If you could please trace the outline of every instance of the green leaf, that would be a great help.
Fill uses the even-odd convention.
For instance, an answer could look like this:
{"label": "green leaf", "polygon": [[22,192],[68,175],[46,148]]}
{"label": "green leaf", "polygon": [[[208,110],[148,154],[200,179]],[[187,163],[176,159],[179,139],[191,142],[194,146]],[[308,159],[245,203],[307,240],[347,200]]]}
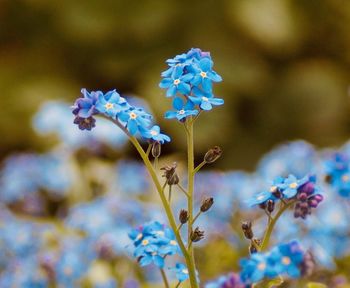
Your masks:
{"label": "green leaf", "polygon": [[321,283],[311,282],[307,284],[307,288],[327,288],[327,286]]}
{"label": "green leaf", "polygon": [[284,278],[279,277],[278,278],[272,279],[267,279],[260,282],[252,286],[255,288],[269,288],[278,287],[284,282],[283,279]]}

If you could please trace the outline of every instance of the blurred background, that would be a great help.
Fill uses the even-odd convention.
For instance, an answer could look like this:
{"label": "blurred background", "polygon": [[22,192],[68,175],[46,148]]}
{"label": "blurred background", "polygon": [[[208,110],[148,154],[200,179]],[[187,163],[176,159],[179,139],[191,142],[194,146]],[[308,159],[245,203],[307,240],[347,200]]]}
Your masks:
{"label": "blurred background", "polygon": [[[79,96],[81,88],[107,90],[115,88],[122,94],[136,95],[147,100],[165,132],[171,135],[174,141],[166,148],[166,154],[185,149],[182,131],[175,122],[164,120],[162,116],[171,104],[158,86],[161,71],[166,69],[165,60],[196,46],[211,53],[215,64],[215,69],[225,81],[215,86],[215,95],[225,99],[225,105],[202,116],[197,125],[196,143],[198,160],[207,149],[214,145],[222,145],[225,155],[219,164],[222,169],[242,168],[252,169],[262,154],[281,142],[302,138],[320,147],[340,145],[348,139],[350,134],[349,92],[350,66],[350,2],[345,0],[303,1],[293,0],[249,0],[168,1],[144,0],[134,1],[108,0],[104,1],[78,0],[74,1],[62,0],[0,0],[0,104],[3,109],[0,116],[0,132],[2,136],[0,143],[0,158],[6,157],[9,153],[27,151],[44,151],[50,143],[37,136],[31,127],[31,117],[47,99],[66,100],[71,103]],[[133,156],[133,149],[126,152]]]}

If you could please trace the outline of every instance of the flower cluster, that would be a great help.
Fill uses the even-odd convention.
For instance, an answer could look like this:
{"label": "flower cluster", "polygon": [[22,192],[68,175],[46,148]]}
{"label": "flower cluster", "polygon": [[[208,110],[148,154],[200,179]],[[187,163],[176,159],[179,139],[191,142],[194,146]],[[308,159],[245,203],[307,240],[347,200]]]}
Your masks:
{"label": "flower cluster", "polygon": [[348,156],[343,153],[337,153],[333,154],[325,163],[326,180],[328,181],[333,188],[337,191],[339,195],[346,198],[350,197],[350,162]]}
{"label": "flower cluster", "polygon": [[298,179],[293,175],[289,175],[287,178],[277,177],[272,183],[269,189],[259,193],[246,201],[249,206],[259,205],[263,209],[268,209],[270,213],[273,211],[274,203],[279,200],[286,201],[293,201],[296,203],[295,208],[295,212],[294,214],[296,218],[300,217],[305,219],[307,215],[311,214],[311,208],[316,208],[323,199],[322,195],[318,193],[318,189],[315,185],[316,177],[312,176],[308,176]]}
{"label": "flower cluster", "polygon": [[292,242],[274,247],[272,250],[266,253],[253,253],[250,258],[241,260],[240,263],[242,270],[240,275],[243,282],[247,284],[256,283],[266,278],[269,279],[273,279],[279,276],[288,276],[292,278],[297,278],[301,276],[304,265],[303,263],[306,253],[302,249],[297,241],[292,241]]}
{"label": "flower cluster", "polygon": [[214,106],[221,105],[224,103],[223,99],[215,98],[212,89],[212,83],[222,81],[222,78],[213,69],[213,62],[209,52],[204,52],[197,48],[192,48],[191,50],[166,61],[169,67],[168,69],[160,74],[163,78],[159,85],[162,88],[167,89],[166,96],[169,97],[173,97],[173,106],[174,110],[166,112],[165,118],[170,119],[175,118],[180,121],[184,121],[187,117],[197,115],[200,110],[211,110]]}
{"label": "flower cluster", "polygon": [[97,114],[103,115],[117,122],[120,126],[125,128],[132,137],[138,133],[142,136],[141,137],[152,142],[158,142],[162,144],[170,141],[170,137],[164,134],[160,133],[160,129],[158,125],[151,126],[152,115],[148,113],[142,108],[133,106],[115,90],[111,90],[106,93],[99,91],[93,91],[89,92],[85,89],[81,89],[82,97],[77,99],[72,107],[75,118],[74,123],[78,125],[81,130],[90,130],[94,127],[96,121],[93,116]]}
{"label": "flower cluster", "polygon": [[164,261],[165,257],[169,255],[180,254],[181,252],[178,244],[175,238],[174,232],[169,228],[162,224],[156,221],[145,224],[137,228],[132,230],[129,234],[130,239],[132,240],[135,248],[134,252],[134,256],[138,259],[139,264],[142,266],[146,266],[152,263],[161,268],[165,267],[164,266]]}

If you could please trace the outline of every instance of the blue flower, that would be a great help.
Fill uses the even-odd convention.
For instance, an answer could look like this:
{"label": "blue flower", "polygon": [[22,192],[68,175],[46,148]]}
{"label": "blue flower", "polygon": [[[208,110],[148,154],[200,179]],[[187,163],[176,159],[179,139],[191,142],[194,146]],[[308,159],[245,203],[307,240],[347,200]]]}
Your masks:
{"label": "blue flower", "polygon": [[308,177],[305,177],[299,180],[293,175],[289,175],[288,178],[285,179],[282,185],[280,185],[284,198],[289,199],[294,197],[297,193],[299,188],[307,182],[308,182]]}
{"label": "blue flower", "polygon": [[129,106],[126,100],[119,95],[115,90],[111,90],[113,91],[110,91],[105,94],[101,94],[98,96],[98,100],[96,104],[96,108],[99,112],[104,114],[113,118],[120,112],[129,108]]}
{"label": "blue flower", "polygon": [[206,110],[207,111],[211,110],[213,105],[216,106],[222,105],[224,104],[224,100],[219,98],[214,98],[212,94],[203,92],[199,89],[195,87],[193,90],[193,92],[196,97],[190,96],[189,97],[190,100],[195,104],[199,106],[202,110]]}
{"label": "blue flower", "polygon": [[126,127],[129,132],[131,135],[135,135],[138,131],[145,130],[150,125],[150,121],[152,118],[152,116],[146,112],[141,108],[132,108],[128,111],[123,111],[118,114],[118,119],[122,122],[126,123]]}
{"label": "blue flower", "polygon": [[265,276],[265,275],[267,268],[267,260],[264,254],[258,253],[253,253],[249,259],[243,259],[240,261],[240,265],[242,268],[240,275],[241,280],[243,283],[250,284],[258,282],[262,280]]}
{"label": "blue flower", "polygon": [[97,113],[95,107],[98,97],[103,93],[100,91],[93,91],[89,92],[84,88],[80,91],[83,95],[83,97],[76,100],[72,108],[73,108],[73,114],[80,117],[81,118],[88,118]]}
{"label": "blue flower", "polygon": [[166,119],[171,119],[175,118],[180,121],[184,120],[186,117],[190,116],[194,116],[198,114],[198,111],[194,109],[194,105],[191,101],[187,101],[186,105],[183,100],[179,97],[176,97],[173,101],[173,106],[176,111],[168,111],[164,114]]}
{"label": "blue flower", "polygon": [[192,85],[197,86],[201,85],[201,86],[205,92],[211,92],[212,90],[212,82],[218,82],[222,81],[222,78],[216,72],[212,70],[213,65],[213,61],[209,58],[205,57],[204,58],[200,60],[198,64],[198,68],[196,69],[196,73],[191,82]]}
{"label": "blue flower", "polygon": [[186,266],[187,265],[185,265],[181,263],[176,263],[174,270],[176,274],[176,278],[177,278],[179,282],[182,282],[188,279],[189,279],[189,272]]}
{"label": "blue flower", "polygon": [[303,261],[304,253],[299,244],[296,240],[291,242],[286,244],[282,244],[273,249],[269,257],[269,258],[274,260],[275,265],[274,269],[279,275],[286,274],[293,278],[297,278],[301,276],[301,271],[300,266]]}
{"label": "blue flower", "polygon": [[136,229],[131,230],[128,237],[132,240],[135,247],[134,253],[134,257],[138,259],[139,264],[142,266],[146,266],[153,263],[159,267],[164,268],[164,258],[168,255],[173,255],[181,252],[177,242],[175,239],[175,235],[173,231],[169,228],[162,224],[156,221],[148,223]]}
{"label": "blue flower", "polygon": [[147,129],[141,130],[141,136],[147,139],[164,144],[164,142],[170,142],[170,137],[164,134],[160,133],[160,127],[156,125],[149,129]]}
{"label": "blue flower", "polygon": [[159,86],[161,88],[167,89],[166,97],[170,97],[175,96],[178,92],[184,95],[188,95],[190,92],[191,88],[189,83],[190,81],[193,77],[193,75],[189,73],[183,75],[184,69],[184,67],[180,66],[176,66],[172,73],[171,77],[164,78],[160,83]]}

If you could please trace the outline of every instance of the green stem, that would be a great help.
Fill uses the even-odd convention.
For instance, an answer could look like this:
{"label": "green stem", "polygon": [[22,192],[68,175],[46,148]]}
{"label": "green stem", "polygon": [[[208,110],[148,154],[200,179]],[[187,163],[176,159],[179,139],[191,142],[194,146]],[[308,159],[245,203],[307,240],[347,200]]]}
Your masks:
{"label": "green stem", "polygon": [[204,161],[202,162],[195,168],[193,173],[195,174],[207,163]]}
{"label": "green stem", "polygon": [[180,287],[181,283],[180,280],[175,287],[176,288]]}
{"label": "green stem", "polygon": [[272,233],[275,226],[275,225],[282,214],[290,207],[296,202],[294,201],[290,201],[292,202],[281,202],[281,205],[275,216],[270,220],[267,228],[264,235],[262,243],[260,247],[260,251],[262,251],[267,250],[270,239]]}
{"label": "green stem", "polygon": [[168,198],[169,206],[171,202],[172,190],[172,185],[169,185],[169,191]]}
{"label": "green stem", "polygon": [[192,222],[192,226],[194,224],[197,219],[201,214],[201,211],[199,211],[194,218]]}
{"label": "green stem", "polygon": [[148,149],[147,147],[146,155],[149,156],[152,146],[152,144],[149,144]]}
{"label": "green stem", "polygon": [[[190,236],[192,231],[193,215],[194,179],[194,146],[193,137],[194,139],[193,130],[193,121],[191,116],[186,123],[187,125],[187,134],[186,132],[187,140],[187,150],[188,172],[188,185],[187,189],[188,195],[188,213],[189,217],[188,222],[188,241],[189,245],[188,248],[188,252],[191,262],[191,266],[195,271],[195,264],[193,246],[191,245],[191,241]],[[192,288],[197,288],[198,285],[195,274],[190,274],[190,282]]]}
{"label": "green stem", "polygon": [[188,197],[189,197],[189,195],[187,191],[179,184],[177,184],[181,191]]}
{"label": "green stem", "polygon": [[171,287],[169,285],[169,283],[167,277],[165,273],[164,269],[160,268],[161,275],[164,283],[164,287],[167,288]]}
{"label": "green stem", "polygon": [[189,278],[195,280],[191,280],[191,288],[198,288],[198,285],[196,279],[195,269],[193,257],[189,253],[186,248],[179,232],[177,229],[177,225],[169,204],[163,192],[163,188],[159,181],[155,170],[153,166],[145,152],[135,137],[130,137],[130,140],[137,150],[141,157],[155,185],[159,195],[168,219],[170,227],[172,228],[175,234],[176,239],[182,252],[184,256],[189,273]]}

